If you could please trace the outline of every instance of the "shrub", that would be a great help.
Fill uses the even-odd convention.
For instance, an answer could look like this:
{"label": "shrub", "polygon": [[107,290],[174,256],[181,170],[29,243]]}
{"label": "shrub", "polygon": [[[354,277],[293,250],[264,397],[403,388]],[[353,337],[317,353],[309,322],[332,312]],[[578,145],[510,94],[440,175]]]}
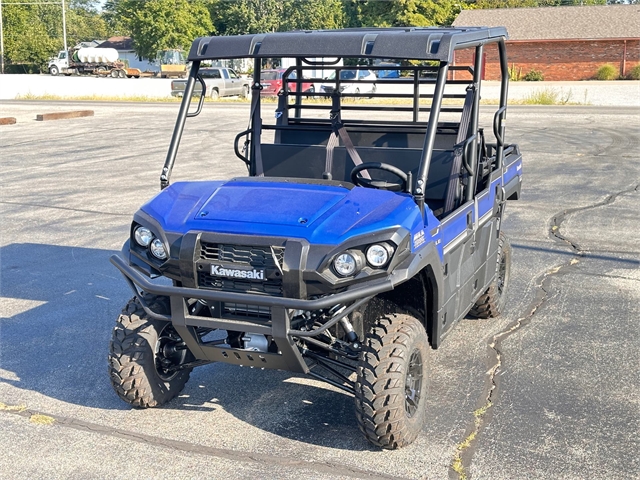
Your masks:
{"label": "shrub", "polygon": [[509,73],[509,77],[510,81],[520,81],[522,77],[522,68],[520,67],[516,67],[516,65],[512,63],[512,66],[508,68]]}
{"label": "shrub", "polygon": [[28,74],[41,73],[43,70],[36,64],[6,64],[5,67],[5,73],[12,74]]}
{"label": "shrub", "polygon": [[597,72],[595,76],[597,80],[613,80],[617,79],[619,75],[616,67],[610,64],[605,64],[600,67]]}
{"label": "shrub", "polygon": [[634,67],[631,70],[628,75],[628,78],[634,80],[640,80],[640,64],[639,64]]}
{"label": "shrub", "polygon": [[544,79],[544,75],[541,71],[533,69],[527,73],[523,78],[526,81],[543,81]]}

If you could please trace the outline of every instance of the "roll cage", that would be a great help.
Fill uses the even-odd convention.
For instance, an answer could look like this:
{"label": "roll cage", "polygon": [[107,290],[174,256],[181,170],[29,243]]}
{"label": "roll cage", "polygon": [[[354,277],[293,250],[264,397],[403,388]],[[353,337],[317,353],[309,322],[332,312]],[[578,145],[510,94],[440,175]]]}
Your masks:
{"label": "roll cage", "polygon": [[[415,132],[423,135],[418,165],[408,191],[423,212],[425,204],[425,189],[428,185],[430,168],[438,133],[449,130],[457,133],[457,140],[452,147],[457,162],[464,168],[467,177],[458,204],[473,200],[478,173],[478,154],[484,146],[479,137],[478,126],[481,78],[484,67],[484,49],[487,44],[497,44],[501,72],[500,99],[493,121],[493,131],[496,141],[493,152],[495,169],[502,167],[504,155],[504,127],[509,79],[505,43],[508,34],[504,28],[469,27],[443,28],[415,28],[359,29],[305,31],[224,37],[201,37],[193,42],[188,58],[192,66],[161,177],[161,188],[168,186],[186,119],[201,112],[206,87],[199,73],[201,61],[250,57],[254,60],[250,127],[236,137],[236,154],[246,163],[252,176],[264,175],[262,131],[275,130],[277,140],[286,130],[313,131],[328,129],[338,132],[344,125],[368,131]],[[260,76],[263,58],[295,58],[295,66],[290,67],[283,73],[283,90],[279,93],[275,124],[264,124],[261,113]],[[343,101],[360,94],[341,91],[341,84],[356,83],[365,87],[376,82],[388,85],[398,84],[412,87],[412,93],[394,93],[371,91],[365,95],[376,99],[399,98],[410,99],[412,105],[361,105]],[[373,65],[373,59],[390,59],[402,61],[403,65],[397,68],[410,73],[410,77],[372,80],[354,79],[342,80],[339,72],[345,70],[390,70],[389,65]],[[409,112],[411,121],[342,119],[342,112],[362,113],[367,111],[388,112]],[[327,78],[305,77],[305,73],[320,68],[336,71],[331,88],[325,91],[301,92],[302,82],[327,83]],[[453,66],[454,51],[473,48],[473,60],[471,66]],[[190,100],[197,80],[201,82],[203,92],[196,112],[189,113]],[[442,112],[460,112],[460,122],[438,122]],[[465,93],[445,93],[446,85],[468,85]],[[304,103],[309,97],[323,97],[331,99],[331,103]],[[456,80],[454,71],[466,70],[471,76],[470,80]],[[326,110],[330,114],[323,118],[305,117],[309,112]],[[340,60],[357,59],[366,65],[339,65]],[[248,156],[237,147],[241,136],[246,136],[245,146]],[[328,161],[322,177],[328,181],[332,178]],[[358,165],[357,152],[346,147],[354,163]],[[455,102],[464,99],[464,105],[443,104],[444,99]],[[412,65],[407,62],[417,60],[424,64]],[[296,88],[290,91],[289,85],[296,83]],[[421,99],[427,99],[428,105],[421,104]],[[345,145],[352,143],[346,136]],[[295,79],[288,78],[296,71]],[[425,94],[425,85],[431,89]]]}

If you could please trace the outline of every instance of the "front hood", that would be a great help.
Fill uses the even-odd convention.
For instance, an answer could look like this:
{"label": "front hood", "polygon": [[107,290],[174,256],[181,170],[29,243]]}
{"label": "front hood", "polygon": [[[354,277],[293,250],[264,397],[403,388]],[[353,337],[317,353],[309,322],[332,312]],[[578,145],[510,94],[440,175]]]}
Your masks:
{"label": "front hood", "polygon": [[279,226],[296,226],[312,224],[327,211],[348,196],[349,190],[339,187],[314,186],[291,184],[279,184],[275,183],[257,184],[253,182],[230,182],[216,189],[195,217],[213,221],[252,223]]}
{"label": "front hood", "polygon": [[412,232],[421,221],[419,210],[409,195],[358,187],[351,188],[325,183],[307,183],[303,180],[252,178],[244,178],[223,182],[201,182],[177,183],[164,190],[141,209],[157,220],[165,231],[184,233],[191,231],[205,231],[235,234],[303,238],[312,243],[325,244],[339,244],[353,236],[395,227],[403,227]]}

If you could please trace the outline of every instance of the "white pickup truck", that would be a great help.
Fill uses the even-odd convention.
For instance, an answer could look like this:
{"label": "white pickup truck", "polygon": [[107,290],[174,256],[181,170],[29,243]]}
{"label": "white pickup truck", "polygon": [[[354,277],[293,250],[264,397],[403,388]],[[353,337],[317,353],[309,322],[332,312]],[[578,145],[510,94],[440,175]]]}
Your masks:
{"label": "white pickup truck", "polygon": [[[200,68],[199,72],[205,83],[207,96],[213,99],[223,96],[231,96],[238,95],[244,97],[249,96],[250,84],[250,80],[242,78],[232,69],[219,67]],[[171,83],[171,95],[177,97],[183,96],[187,80],[173,80]],[[193,94],[195,96],[199,96],[202,89],[200,83],[196,81]]]}

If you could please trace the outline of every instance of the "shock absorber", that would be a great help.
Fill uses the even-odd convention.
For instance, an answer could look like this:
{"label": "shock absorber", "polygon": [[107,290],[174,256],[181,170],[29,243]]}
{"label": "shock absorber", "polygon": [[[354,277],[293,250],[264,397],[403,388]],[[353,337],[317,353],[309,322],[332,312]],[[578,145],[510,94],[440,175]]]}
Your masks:
{"label": "shock absorber", "polygon": [[358,341],[358,337],[354,329],[347,316],[346,316],[339,320],[341,325],[344,330],[345,330],[346,334],[346,338],[350,344]]}

